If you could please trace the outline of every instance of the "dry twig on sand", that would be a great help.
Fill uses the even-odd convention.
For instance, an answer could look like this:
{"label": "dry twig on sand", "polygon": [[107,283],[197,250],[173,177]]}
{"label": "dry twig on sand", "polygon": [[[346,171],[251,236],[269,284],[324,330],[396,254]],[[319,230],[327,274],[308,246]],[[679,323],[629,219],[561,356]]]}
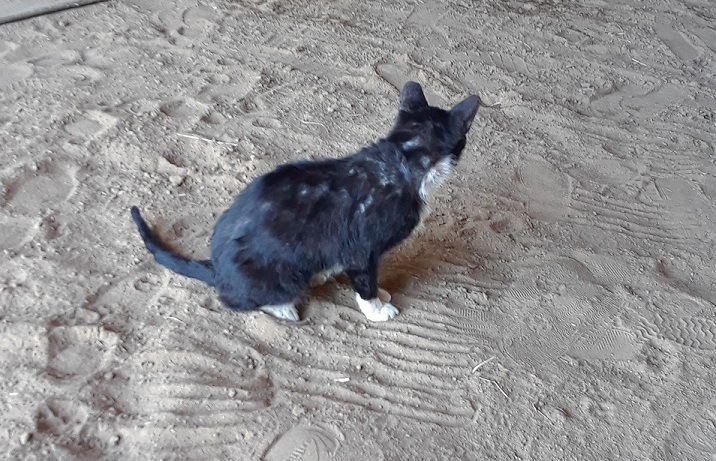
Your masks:
{"label": "dry twig on sand", "polygon": [[328,128],[322,123],[318,122],[314,122],[305,120],[301,120],[302,123],[310,125],[315,125],[323,127],[327,132],[328,130]]}
{"label": "dry twig on sand", "polygon": [[510,398],[497,382],[493,380],[482,377],[479,377],[480,379],[491,383],[509,400],[511,400]]}
{"label": "dry twig on sand", "polygon": [[225,145],[236,146],[240,145],[237,143],[227,142],[218,140],[211,138],[202,137],[197,135],[190,134],[178,133],[177,136],[192,139],[215,143],[221,145]]}
{"label": "dry twig on sand", "polygon": [[482,367],[490,362],[497,357],[493,356],[483,361],[474,367],[470,372],[474,374],[477,371]]}

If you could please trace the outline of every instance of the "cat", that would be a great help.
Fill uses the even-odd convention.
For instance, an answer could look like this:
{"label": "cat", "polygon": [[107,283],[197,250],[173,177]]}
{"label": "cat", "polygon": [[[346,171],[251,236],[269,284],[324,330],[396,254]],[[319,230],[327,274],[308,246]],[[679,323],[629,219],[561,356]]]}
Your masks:
{"label": "cat", "polygon": [[399,111],[395,125],[386,137],[352,155],[342,158],[284,164],[255,180],[244,189],[216,223],[210,245],[211,259],[201,261],[188,259],[170,251],[151,230],[136,207],[131,207],[131,215],[147,248],[158,263],[182,275],[201,280],[216,289],[222,302],[231,309],[240,311],[261,310],[279,318],[297,321],[296,301],[311,282],[324,282],[334,275],[344,273],[355,291],[358,307],[370,321],[385,321],[395,317],[399,311],[389,302],[390,296],[378,287],[378,271],[382,255],[402,241],[422,222],[430,195],[457,163],[466,144],[466,137],[480,104],[479,96],[470,96],[449,110],[429,106],[420,85],[409,81],[401,90]]}

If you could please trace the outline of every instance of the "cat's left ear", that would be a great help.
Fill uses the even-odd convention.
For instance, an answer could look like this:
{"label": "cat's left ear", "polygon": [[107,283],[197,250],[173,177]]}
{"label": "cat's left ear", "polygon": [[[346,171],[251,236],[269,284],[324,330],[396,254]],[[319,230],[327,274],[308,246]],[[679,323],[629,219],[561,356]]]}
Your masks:
{"label": "cat's left ear", "polygon": [[460,131],[463,136],[469,131],[473,120],[480,106],[480,98],[474,95],[465,99],[450,110],[450,117],[452,124],[456,126]]}
{"label": "cat's left ear", "polygon": [[417,82],[408,81],[404,86],[401,92],[400,99],[400,111],[411,112],[415,112],[429,105],[423,93],[422,88]]}

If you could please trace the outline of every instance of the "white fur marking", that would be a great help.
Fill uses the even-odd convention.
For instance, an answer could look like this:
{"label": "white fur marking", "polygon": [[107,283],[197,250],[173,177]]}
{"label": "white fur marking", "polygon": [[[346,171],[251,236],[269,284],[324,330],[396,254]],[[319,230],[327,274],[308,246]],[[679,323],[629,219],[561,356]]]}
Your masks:
{"label": "white fur marking", "polygon": [[364,300],[359,294],[356,294],[356,300],[359,308],[364,315],[371,321],[386,321],[395,317],[400,312],[394,306],[389,303],[384,303],[380,298],[376,298],[368,300]]}
{"label": "white fur marking", "polygon": [[402,144],[402,149],[408,151],[421,146],[422,145],[420,137],[415,137],[403,143]]}
{"label": "white fur marking", "polygon": [[286,303],[288,304],[273,305],[269,305],[263,306],[258,309],[277,318],[282,319],[294,321],[298,321],[299,319],[298,313],[293,303]]}
{"label": "white fur marking", "polygon": [[451,172],[453,165],[450,157],[446,157],[435,164],[428,172],[423,179],[420,186],[419,193],[424,203],[423,207],[420,214],[420,220],[416,230],[422,231],[423,227],[423,223],[430,210],[430,200],[435,192],[445,181]]}
{"label": "white fur marking", "polygon": [[371,205],[374,199],[370,196],[368,196],[364,201],[360,203],[358,208],[361,213],[365,213],[367,207]]}
{"label": "white fur marking", "polygon": [[427,173],[423,179],[420,186],[419,193],[424,202],[425,201],[429,200],[437,189],[443,184],[451,172],[452,170],[452,159],[449,157],[445,157],[434,165]]}

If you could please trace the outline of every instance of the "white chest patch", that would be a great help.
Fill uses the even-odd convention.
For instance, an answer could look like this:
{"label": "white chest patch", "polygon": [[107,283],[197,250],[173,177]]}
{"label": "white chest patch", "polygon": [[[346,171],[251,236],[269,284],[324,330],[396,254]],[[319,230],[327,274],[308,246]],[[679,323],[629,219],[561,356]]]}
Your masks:
{"label": "white chest patch", "polygon": [[434,165],[423,178],[419,191],[420,196],[424,202],[424,206],[420,216],[420,222],[418,228],[422,228],[423,222],[425,218],[429,213],[430,201],[439,187],[444,183],[451,173],[453,164],[450,157],[446,157]]}
{"label": "white chest patch", "polygon": [[423,179],[419,191],[419,193],[422,199],[426,202],[432,197],[435,192],[445,181],[449,176],[452,170],[452,163],[450,157],[446,157],[434,165],[428,172]]}

